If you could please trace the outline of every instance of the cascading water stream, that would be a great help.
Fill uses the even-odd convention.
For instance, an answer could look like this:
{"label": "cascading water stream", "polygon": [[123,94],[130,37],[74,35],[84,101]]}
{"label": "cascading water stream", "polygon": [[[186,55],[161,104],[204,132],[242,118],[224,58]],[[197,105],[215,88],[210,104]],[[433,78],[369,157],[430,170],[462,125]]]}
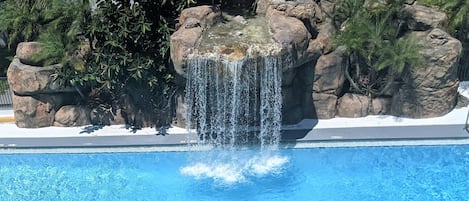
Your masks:
{"label": "cascading water stream", "polygon": [[189,64],[186,91],[187,109],[186,116],[188,128],[196,128],[203,144],[211,144],[219,147],[230,148],[237,146],[256,143],[260,144],[262,150],[266,146],[276,146],[280,138],[282,96],[281,95],[281,70],[278,59],[274,57],[261,57],[257,59],[229,61],[229,60],[200,58],[192,59]]}

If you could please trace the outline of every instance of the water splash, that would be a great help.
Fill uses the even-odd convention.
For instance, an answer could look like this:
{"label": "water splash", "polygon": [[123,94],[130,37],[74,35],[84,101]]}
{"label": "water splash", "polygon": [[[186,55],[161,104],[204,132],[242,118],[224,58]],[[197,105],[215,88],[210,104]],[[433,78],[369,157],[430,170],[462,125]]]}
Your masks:
{"label": "water splash", "polygon": [[232,184],[248,182],[250,178],[266,177],[265,176],[281,174],[284,167],[289,161],[288,157],[275,154],[260,154],[248,157],[236,157],[237,160],[231,160],[234,158],[227,158],[224,160],[218,160],[207,162],[198,162],[181,168],[180,171],[183,175],[191,176],[197,179],[211,179],[220,184]]}

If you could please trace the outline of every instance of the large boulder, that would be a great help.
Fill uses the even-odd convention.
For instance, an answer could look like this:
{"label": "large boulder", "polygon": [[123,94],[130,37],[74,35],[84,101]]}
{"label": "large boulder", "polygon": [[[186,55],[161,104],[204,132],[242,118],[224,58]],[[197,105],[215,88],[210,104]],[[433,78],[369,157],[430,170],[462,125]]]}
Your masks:
{"label": "large boulder", "polygon": [[338,49],[326,55],[322,55],[318,60],[316,64],[314,78],[314,83],[313,88],[314,92],[319,93],[329,93],[337,95],[341,92],[345,81],[344,73],[345,69],[345,48],[338,48]]}
{"label": "large boulder", "polygon": [[196,6],[198,7],[193,7],[185,9],[181,12],[179,19],[178,17],[179,23],[179,25],[188,28],[192,27],[199,26],[205,29],[213,25],[222,21],[222,15],[221,11],[218,7],[212,6]]}
{"label": "large boulder", "polygon": [[391,98],[374,98],[373,100],[372,98],[371,108],[369,109],[370,115],[384,115],[389,114],[391,105]]}
{"label": "large boulder", "polygon": [[316,38],[310,42],[310,44],[309,48],[314,50],[319,49],[321,54],[329,54],[333,49],[332,44],[333,36],[336,32],[337,31],[332,22],[331,21],[327,21],[322,24],[318,27],[318,34]]}
{"label": "large boulder", "polygon": [[311,60],[310,59],[307,51],[311,37],[311,35],[306,28],[303,23],[299,19],[277,14],[273,14],[270,18],[269,22],[271,31],[273,35],[272,36],[274,40],[281,45],[282,49],[284,49],[292,59],[289,66],[282,68],[294,68],[299,66]]}
{"label": "large boulder", "polygon": [[170,52],[173,64],[176,71],[179,75],[186,76],[186,69],[184,61],[188,56],[189,54],[193,53],[196,44],[202,33],[203,29],[200,27],[182,27],[171,36],[171,48]]}
{"label": "large boulder", "polygon": [[312,21],[314,26],[316,21],[317,22],[321,21],[323,17],[324,17],[320,7],[317,3],[312,0],[304,0],[300,2],[298,1],[272,1],[268,2],[268,0],[260,3],[268,3],[268,5],[261,5],[260,7],[267,7],[265,14],[268,16],[274,13],[280,13],[286,16],[293,17],[299,19],[303,21]]}
{"label": "large boulder", "polygon": [[447,113],[453,109],[456,103],[458,93],[457,90],[459,84],[457,76],[457,69],[459,64],[458,60],[461,53],[462,47],[460,42],[445,32],[439,29],[434,29],[429,32],[413,32],[411,36],[415,37],[422,47],[421,54],[423,56],[422,63],[418,66],[407,68],[403,78],[403,84],[397,93],[393,98],[391,109],[393,115],[417,118],[422,118],[440,116]]}
{"label": "large boulder", "polygon": [[185,63],[189,54],[193,53],[197,43],[201,36],[203,31],[214,24],[221,21],[222,19],[221,11],[217,8],[212,6],[197,6],[199,7],[194,7],[183,10],[179,18],[179,29],[171,36],[170,41],[171,46],[170,53],[173,64],[175,69],[177,73],[183,76],[187,75],[186,74]]}
{"label": "large boulder", "polygon": [[338,97],[337,96],[333,94],[323,93],[312,93],[313,104],[314,108],[313,109],[313,113],[312,117],[318,119],[327,119],[334,118],[336,114],[336,109]]}
{"label": "large boulder", "polygon": [[41,50],[39,43],[31,42],[20,44],[17,50],[17,54],[9,66],[7,73],[8,81],[10,88],[13,92],[13,109],[17,126],[23,128],[32,128],[53,126],[56,112],[63,104],[75,104],[79,101],[78,94],[74,88],[67,88],[55,80],[53,75],[61,65],[45,66],[35,66],[26,64],[22,62],[37,65],[41,63],[32,63],[33,54]]}
{"label": "large boulder", "polygon": [[265,14],[269,15],[274,9],[288,16],[294,17],[299,19],[308,20],[316,18],[322,15],[322,10],[320,6],[313,0],[256,0],[256,13],[261,14]]}
{"label": "large boulder", "polygon": [[53,125],[55,126],[64,127],[77,126],[81,126],[90,124],[90,109],[84,106],[72,105],[65,105],[60,108],[55,114],[55,120]]}
{"label": "large boulder", "polygon": [[30,95],[44,93],[69,92],[76,90],[71,88],[65,88],[61,85],[57,83],[52,75],[56,72],[58,66],[37,67],[21,63],[19,59],[15,58],[11,63],[8,69],[7,74],[8,80],[10,87],[16,94],[21,95]]}
{"label": "large boulder", "polygon": [[342,117],[349,117],[354,118],[359,117],[363,117],[368,115],[370,103],[370,98],[366,96],[357,94],[350,93],[346,93],[338,100],[337,111],[337,116]]}
{"label": "large boulder", "polygon": [[21,128],[35,128],[52,126],[53,125],[56,112],[58,110],[58,106],[62,105],[63,101],[63,97],[59,94],[53,95],[45,95],[25,96],[21,96],[13,94],[13,107],[16,125]]}
{"label": "large boulder", "polygon": [[42,66],[43,62],[35,58],[36,54],[42,51],[41,43],[37,42],[22,42],[17,45],[16,52],[16,58],[18,58],[21,62],[22,63],[33,66]]}

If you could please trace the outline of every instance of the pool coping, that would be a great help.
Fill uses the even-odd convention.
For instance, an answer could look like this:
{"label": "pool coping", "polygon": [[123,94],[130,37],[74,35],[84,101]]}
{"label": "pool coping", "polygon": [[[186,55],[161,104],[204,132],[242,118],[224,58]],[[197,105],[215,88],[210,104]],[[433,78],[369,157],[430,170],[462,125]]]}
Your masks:
{"label": "pool coping", "polygon": [[[429,145],[454,144],[469,144],[469,133],[465,127],[465,121],[469,110],[468,106],[451,112],[450,117],[438,118],[429,121],[414,119],[401,119],[391,116],[378,116],[378,121],[364,119],[342,118],[327,120],[305,119],[295,125],[282,125],[280,148],[334,147],[382,146]],[[150,150],[155,151],[190,151],[211,149],[197,144],[198,137],[194,131],[190,132],[181,128],[176,128],[162,135],[155,129],[143,129],[138,132],[133,133],[122,125],[115,127],[102,127],[95,129],[90,126],[70,128],[34,129],[24,129],[18,128],[12,123],[6,123],[7,127],[2,128],[0,123],[0,130],[4,133],[0,135],[0,153],[43,153],[94,152],[120,152],[124,150],[132,152],[137,152]],[[0,118],[12,118],[13,110],[0,112]]]}
{"label": "pool coping", "polygon": [[[280,148],[306,148],[339,147],[380,146],[448,145],[461,144],[469,144],[469,134],[465,129],[465,124],[449,124],[447,125],[422,125],[400,126],[380,126],[356,127],[314,128],[308,128],[301,125],[291,126],[285,126],[282,131]],[[136,152],[159,151],[197,151],[211,149],[207,146],[189,146],[192,145],[197,145],[197,135],[194,133],[176,133],[178,134],[157,135],[130,135],[96,136],[87,134],[79,137],[16,137],[0,138],[0,154],[11,153],[78,153],[101,152]],[[307,120],[311,123],[315,120]]]}

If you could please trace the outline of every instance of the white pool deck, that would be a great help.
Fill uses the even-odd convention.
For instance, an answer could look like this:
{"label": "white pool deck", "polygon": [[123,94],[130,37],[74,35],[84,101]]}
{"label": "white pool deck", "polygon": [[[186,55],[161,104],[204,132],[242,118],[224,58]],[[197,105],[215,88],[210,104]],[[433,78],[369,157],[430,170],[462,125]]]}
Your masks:
{"label": "white pool deck", "polygon": [[[440,117],[421,119],[402,118],[391,116],[370,116],[359,118],[337,118],[325,120],[305,120],[296,125],[285,126],[282,137],[284,140],[283,147],[306,147],[354,146],[421,145],[446,144],[469,144],[469,133],[464,129],[469,107],[466,107],[455,109],[449,113]],[[55,148],[108,147],[125,146],[129,147],[150,146],[161,146],[172,147],[195,142],[197,138],[195,134],[189,132],[185,129],[175,127],[167,129],[165,135],[161,134],[154,128],[145,128],[133,132],[122,125],[99,127],[88,126],[76,127],[52,127],[29,129],[16,127],[15,123],[0,123],[0,149],[35,148]],[[461,82],[459,91],[461,95],[469,97],[469,82]],[[0,117],[12,117],[13,110],[0,110]],[[174,150],[170,148],[164,150]]]}

